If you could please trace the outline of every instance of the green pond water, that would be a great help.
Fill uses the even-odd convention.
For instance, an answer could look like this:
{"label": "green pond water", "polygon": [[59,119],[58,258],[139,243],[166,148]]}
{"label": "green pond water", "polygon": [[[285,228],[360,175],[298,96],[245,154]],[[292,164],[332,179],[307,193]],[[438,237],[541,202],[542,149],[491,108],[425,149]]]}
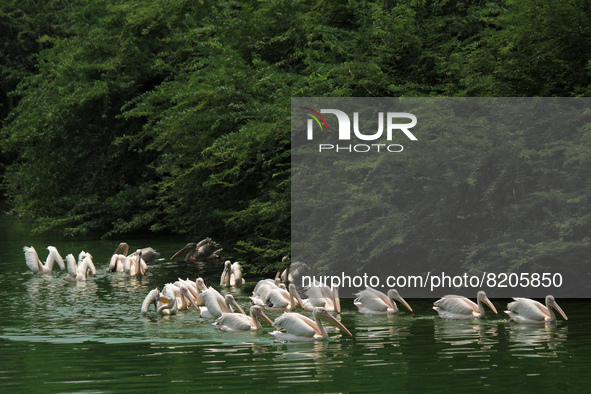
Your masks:
{"label": "green pond water", "polygon": [[[588,393],[591,380],[591,321],[589,300],[556,299],[570,320],[539,326],[519,325],[506,321],[503,311],[508,299],[492,299],[501,314],[495,315],[488,309],[486,318],[480,321],[447,321],[439,319],[431,308],[434,299],[409,299],[415,314],[405,312],[392,316],[365,316],[357,313],[352,299],[343,299],[341,321],[355,337],[342,336],[337,330],[329,330],[330,339],[313,343],[294,344],[276,342],[269,333],[272,329],[267,325],[258,333],[226,333],[217,331],[210,320],[201,319],[194,309],[170,317],[156,316],[153,311],[144,317],[140,312],[141,303],[150,290],[180,278],[205,276],[209,284],[217,283],[223,266],[207,270],[184,261],[168,262],[150,268],[146,277],[130,278],[118,273],[106,273],[109,259],[119,241],[127,241],[132,248],[152,246],[168,258],[187,242],[180,238],[151,238],[103,241],[96,239],[65,239],[58,236],[31,236],[29,223],[6,215],[0,215],[0,392],[222,392],[226,391],[361,392],[415,392],[486,391],[547,392],[557,390]],[[63,256],[85,250],[92,254],[99,274],[86,282],[69,283],[61,279],[66,275],[56,269],[52,275],[34,276],[26,266],[22,247],[34,245],[44,261],[47,245],[55,245]],[[229,289],[244,307],[258,278],[248,278],[246,287]],[[273,319],[283,313],[271,311],[267,314]]]}

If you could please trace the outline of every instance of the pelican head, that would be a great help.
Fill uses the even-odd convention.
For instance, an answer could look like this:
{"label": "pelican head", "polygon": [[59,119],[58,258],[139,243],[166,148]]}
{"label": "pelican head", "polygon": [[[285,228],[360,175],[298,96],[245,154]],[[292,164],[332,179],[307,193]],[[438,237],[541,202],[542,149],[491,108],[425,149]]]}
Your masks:
{"label": "pelican head", "polygon": [[200,277],[196,279],[195,284],[196,282],[196,287],[201,291],[203,291],[207,289],[207,287],[203,278]]}
{"label": "pelican head", "polygon": [[481,301],[488,305],[495,314],[499,314],[498,313],[495,307],[489,299],[484,291],[479,291],[477,294],[477,300]]}
{"label": "pelican head", "polygon": [[156,310],[158,309],[157,304],[159,298],[160,292],[159,288],[154,288],[156,289],[151,290],[148,294],[143,302],[141,309],[142,314],[147,314],[150,306],[151,305],[153,304]]}
{"label": "pelican head", "polygon": [[253,318],[257,316],[263,319],[268,322],[271,326],[273,326],[273,322],[263,311],[261,307],[257,305],[254,305],[250,307],[250,314]]}
{"label": "pelican head", "polygon": [[553,308],[561,314],[564,319],[568,321],[568,319],[566,315],[561,308],[556,302],[554,297],[551,295],[547,295],[545,301],[548,309],[549,311],[551,307]]}
{"label": "pelican head", "polygon": [[182,253],[191,251],[191,252],[196,250],[197,246],[197,244],[193,243],[188,243],[187,245],[173,255],[169,260],[169,261],[172,260],[180,254]]}
{"label": "pelican head", "polygon": [[123,242],[121,243],[120,243],[114,253],[115,254],[122,254],[126,256],[127,256],[129,250],[129,246],[127,243]]}
{"label": "pelican head", "polygon": [[414,313],[412,309],[408,303],[401,297],[397,290],[393,289],[390,289],[387,293],[387,295],[390,299],[399,301],[401,303],[412,313]]}
{"label": "pelican head", "polygon": [[339,321],[328,312],[325,308],[321,307],[316,307],[313,311],[313,316],[315,319],[319,319],[324,321],[338,328],[342,331],[346,332],[349,336],[353,337],[352,333]]}
{"label": "pelican head", "polygon": [[232,265],[230,260],[226,260],[224,264],[224,269],[221,276],[220,282],[220,286],[223,286],[225,282],[228,286],[230,284],[230,280],[232,271]]}
{"label": "pelican head", "polygon": [[232,305],[237,308],[240,312],[240,313],[245,314],[245,313],[241,306],[237,303],[232,294],[227,294],[225,297],[226,302],[230,305]]}

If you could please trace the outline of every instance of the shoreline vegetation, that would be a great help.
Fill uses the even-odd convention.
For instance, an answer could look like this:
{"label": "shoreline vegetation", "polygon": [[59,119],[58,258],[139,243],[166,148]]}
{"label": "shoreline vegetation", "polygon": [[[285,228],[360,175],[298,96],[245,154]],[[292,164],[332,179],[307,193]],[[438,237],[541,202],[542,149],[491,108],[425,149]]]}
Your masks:
{"label": "shoreline vegetation", "polygon": [[[248,257],[247,271],[268,274],[280,268],[279,260],[290,252],[290,101],[292,97],[586,97],[591,94],[591,9],[587,1],[556,2],[548,0],[434,1],[234,1],[230,2],[173,0],[168,2],[106,1],[8,1],[0,5],[0,29],[3,39],[0,54],[0,181],[12,214],[36,219],[35,231],[114,238],[130,234],[179,234],[198,239],[210,236]],[[373,249],[369,260],[427,270],[446,260],[480,269],[540,271],[548,267],[561,267],[572,261],[590,260],[591,131],[586,123],[577,129],[508,131],[501,136],[480,132],[455,138],[452,131],[420,137],[438,149],[431,155],[401,161],[398,168],[374,176],[388,176],[393,187],[384,189],[397,212],[379,217],[398,223],[390,243]],[[337,232],[328,237],[327,248],[348,253]],[[364,228],[368,241],[379,235],[381,221],[376,220],[375,228]],[[339,211],[335,221],[362,213]],[[589,282],[584,274],[571,272],[582,284]]]}

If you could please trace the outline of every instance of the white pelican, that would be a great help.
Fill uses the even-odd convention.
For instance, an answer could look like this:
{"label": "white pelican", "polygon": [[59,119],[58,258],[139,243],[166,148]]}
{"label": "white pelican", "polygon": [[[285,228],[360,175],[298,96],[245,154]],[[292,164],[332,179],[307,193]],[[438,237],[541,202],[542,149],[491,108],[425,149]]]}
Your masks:
{"label": "white pelican", "polygon": [[288,291],[282,282],[280,285],[270,291],[266,300],[265,305],[265,309],[280,310],[295,310],[298,304],[294,298],[294,296]]}
{"label": "white pelican", "polygon": [[142,304],[141,310],[142,314],[147,314],[150,305],[154,304],[157,314],[162,315],[172,315],[177,313],[177,299],[174,290],[170,286],[173,284],[166,284],[161,293],[158,287],[149,292]]}
{"label": "white pelican", "polygon": [[51,246],[47,247],[49,254],[44,264],[39,259],[38,255],[34,247],[29,247],[25,246],[23,249],[27,266],[33,271],[33,273],[38,275],[43,274],[48,274],[52,273],[54,263],[57,262],[60,267],[62,271],[66,269],[64,262],[61,256],[55,247]]}
{"label": "white pelican", "polygon": [[271,291],[278,288],[279,281],[271,279],[263,279],[258,282],[254,289],[252,294],[253,294],[250,298],[254,305],[258,305],[264,307],[269,299],[269,295]]}
{"label": "white pelican", "polygon": [[[129,250],[129,246],[126,242],[121,242],[118,246],[111,258],[107,272],[123,272],[125,263]],[[148,247],[141,249],[142,254],[142,258],[147,265],[158,263],[160,254],[150,247]]]}
{"label": "white pelican", "polygon": [[185,260],[189,262],[196,262],[200,261],[209,260],[219,259],[221,254],[222,250],[217,243],[208,237],[202,240],[198,243],[189,243],[184,247],[173,255],[169,260],[172,260],[180,254],[188,252],[185,257]]}
{"label": "white pelican", "polygon": [[565,320],[569,320],[566,315],[556,302],[552,295],[547,295],[545,298],[545,306],[538,302],[527,298],[519,298],[513,297],[514,301],[507,305],[508,310],[504,312],[510,316],[510,320],[520,323],[547,323],[555,321],[556,317],[553,311],[554,308],[560,313]]}
{"label": "white pelican", "polygon": [[331,312],[341,313],[340,300],[338,292],[338,287],[330,288],[326,286],[313,286],[308,289],[306,293],[308,297],[307,299],[301,299],[301,298],[294,283],[289,284],[289,291],[296,299],[303,310],[311,311],[316,307],[323,307]]}
{"label": "white pelican", "polygon": [[276,319],[273,325],[278,329],[285,329],[286,333],[279,331],[274,331],[270,333],[277,339],[283,341],[298,342],[319,340],[328,338],[328,335],[323,326],[321,321],[323,320],[335,326],[349,335],[353,336],[345,326],[335,318],[324,308],[320,307],[316,307],[313,311],[312,316],[314,320],[298,313],[284,313]]}
{"label": "white pelican", "polygon": [[205,305],[206,306],[199,306],[200,314],[202,318],[219,318],[224,313],[229,313],[233,312],[231,305],[235,306],[241,313],[245,314],[244,310],[239,305],[231,294],[227,294],[224,298],[218,291],[211,287],[201,292]]}
{"label": "white pelican", "polygon": [[221,317],[218,318],[214,324],[219,326],[220,331],[233,332],[255,330],[263,329],[258,319],[259,316],[273,326],[273,322],[265,315],[260,306],[256,305],[250,306],[250,316],[240,313],[222,313]]}
{"label": "white pelican", "polygon": [[396,300],[400,302],[412,313],[413,311],[409,304],[403,299],[395,289],[391,289],[385,294],[372,288],[367,285],[366,289],[354,295],[358,296],[354,301],[354,305],[358,306],[358,311],[363,314],[391,314],[398,313],[399,310],[395,301]]}
{"label": "white pelican", "polygon": [[496,315],[498,313],[495,307],[486,295],[484,291],[479,291],[477,294],[477,304],[465,297],[456,295],[447,295],[435,302],[433,309],[438,313],[441,318],[450,319],[475,319],[485,317],[485,311],[482,302],[486,303]]}
{"label": "white pelican", "polygon": [[245,284],[245,280],[242,277],[241,265],[237,262],[231,263],[228,259],[224,264],[224,269],[221,276],[220,281],[220,286],[242,286]]}
{"label": "white pelican", "polygon": [[130,255],[126,257],[124,264],[124,271],[127,276],[145,275],[146,271],[148,267],[146,263],[142,257],[142,252],[139,248],[137,251]]}
{"label": "white pelican", "polygon": [[83,251],[79,255],[78,264],[76,264],[76,260],[72,254],[67,254],[66,259],[68,272],[68,276],[64,277],[64,280],[71,281],[84,281],[87,279],[87,275],[96,275],[96,269],[93,263],[92,259],[92,255]]}

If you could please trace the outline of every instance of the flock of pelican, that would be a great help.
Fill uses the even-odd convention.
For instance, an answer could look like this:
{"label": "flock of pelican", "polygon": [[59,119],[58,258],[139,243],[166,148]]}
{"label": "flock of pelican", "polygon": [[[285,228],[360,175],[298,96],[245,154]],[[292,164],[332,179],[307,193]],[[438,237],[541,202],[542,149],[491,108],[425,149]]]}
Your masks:
{"label": "flock of pelican", "polygon": [[[328,323],[349,336],[354,336],[332,313],[341,314],[341,308],[338,287],[313,286],[306,290],[307,299],[302,299],[293,281],[288,287],[282,281],[291,277],[289,270],[278,274],[275,279],[263,279],[257,283],[250,298],[249,314],[237,303],[232,294],[223,295],[200,278],[193,280],[179,278],[175,283],[166,283],[161,289],[155,288],[148,293],[141,306],[141,314],[147,314],[153,304],[157,315],[174,315],[181,311],[194,307],[203,319],[215,319],[214,323],[220,330],[230,332],[260,330],[264,321],[276,330],[269,333],[281,341],[298,342],[325,339],[329,336],[322,323]],[[97,273],[91,254],[83,251],[79,253],[77,262],[73,254],[67,254],[66,264],[54,246],[46,247],[49,252],[45,262],[41,262],[34,247],[25,246],[23,250],[27,265],[35,275],[51,274],[56,262],[62,271],[67,268],[68,275],[63,279],[69,281],[83,281]],[[447,295],[434,302],[433,308],[442,319],[479,319],[485,316],[485,304],[497,315],[497,310],[484,291],[478,291],[475,302],[460,295]],[[549,323],[556,320],[555,310],[566,320],[569,320],[552,295],[547,295],[544,305],[537,301],[525,298],[516,298],[508,304],[505,312],[515,323]],[[359,313],[368,315],[395,314],[400,311],[396,302],[401,304],[413,314],[413,309],[395,289],[388,290],[386,294],[370,287],[358,292],[353,302]],[[145,275],[149,265],[159,261],[159,254],[151,248],[138,249],[129,255],[129,244],[120,243],[110,260],[107,272],[122,272],[129,276]],[[229,288],[245,284],[240,263],[224,261],[224,267],[220,279],[220,286]],[[186,258],[190,261],[199,252],[207,256],[220,251],[209,238],[198,244],[189,244],[170,259],[185,251],[190,251]],[[269,310],[285,311],[273,321],[264,313]],[[298,308],[305,312],[311,312],[311,317],[295,312]]]}

